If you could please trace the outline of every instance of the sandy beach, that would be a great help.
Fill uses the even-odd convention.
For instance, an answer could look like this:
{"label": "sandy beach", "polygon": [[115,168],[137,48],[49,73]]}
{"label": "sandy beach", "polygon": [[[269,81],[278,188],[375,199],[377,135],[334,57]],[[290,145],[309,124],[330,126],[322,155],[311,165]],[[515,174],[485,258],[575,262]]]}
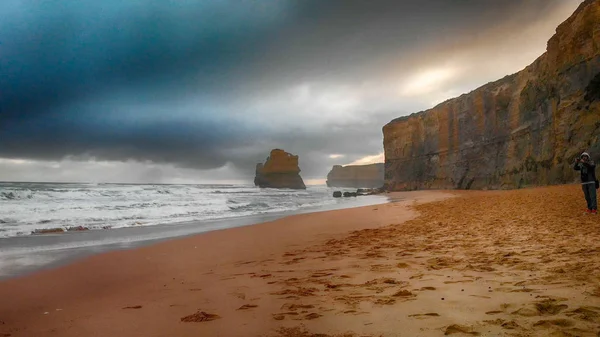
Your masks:
{"label": "sandy beach", "polygon": [[597,336],[600,329],[600,298],[599,217],[583,214],[583,197],[579,184],[508,191],[414,192],[389,194],[404,200],[381,205],[297,215],[264,224],[212,232],[126,251],[117,251],[89,257],[69,265],[0,282],[0,336],[263,336],[267,337],[340,336],[441,336],[445,335],[518,336]]}

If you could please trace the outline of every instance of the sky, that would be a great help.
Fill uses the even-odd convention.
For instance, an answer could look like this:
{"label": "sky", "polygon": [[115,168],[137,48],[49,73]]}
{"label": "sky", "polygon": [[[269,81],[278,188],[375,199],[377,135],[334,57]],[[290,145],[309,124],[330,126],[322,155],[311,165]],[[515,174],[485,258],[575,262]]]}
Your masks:
{"label": "sky", "polygon": [[265,160],[272,148],[280,148],[300,156],[301,174],[306,182],[321,183],[333,165],[360,164],[384,161],[382,127],[392,119],[428,108],[526,67],[545,51],[547,41],[560,23],[570,16],[582,0],[421,0],[417,1],[287,0],[111,0],[47,1],[1,0],[0,5],[0,181],[124,182],[139,183],[224,183],[252,181],[256,164]]}

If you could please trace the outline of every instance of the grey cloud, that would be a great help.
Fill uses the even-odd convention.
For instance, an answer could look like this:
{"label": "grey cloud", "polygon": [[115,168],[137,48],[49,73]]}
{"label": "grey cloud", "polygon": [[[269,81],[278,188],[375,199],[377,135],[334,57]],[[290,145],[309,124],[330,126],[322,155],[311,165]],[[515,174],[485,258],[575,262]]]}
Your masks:
{"label": "grey cloud", "polygon": [[[476,53],[492,49],[495,44],[510,45],[510,35],[551,19],[553,26],[566,17],[579,1],[540,0],[516,1],[469,0],[377,1],[183,1],[168,2],[156,0],[63,2],[59,1],[31,2],[5,0],[0,6],[0,157],[59,162],[65,158],[139,162],[149,167],[143,178],[161,180],[177,175],[176,170],[198,169],[195,174],[247,179],[252,176],[255,163],[264,159],[271,148],[279,147],[300,155],[303,174],[308,178],[322,178],[332,164],[341,164],[382,151],[381,127],[395,117],[427,107],[439,96],[402,97],[397,87],[420,66],[442,65],[451,61],[475,64],[479,67],[441,86],[435,95],[470,89],[497,73],[481,74],[488,56],[472,57]],[[544,42],[547,28],[532,31],[532,38]],[[345,158],[329,159],[328,154],[343,153]],[[73,164],[71,173],[84,167]],[[151,162],[161,166],[151,170]]]}

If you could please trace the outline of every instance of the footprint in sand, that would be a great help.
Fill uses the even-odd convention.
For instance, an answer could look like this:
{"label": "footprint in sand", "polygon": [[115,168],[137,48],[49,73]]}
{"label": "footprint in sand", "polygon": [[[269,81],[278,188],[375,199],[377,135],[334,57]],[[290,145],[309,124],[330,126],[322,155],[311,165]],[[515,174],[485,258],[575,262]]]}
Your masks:
{"label": "footprint in sand", "polygon": [[280,263],[280,264],[289,265],[299,263],[300,261],[306,259],[304,258],[296,258],[292,259],[292,260]]}
{"label": "footprint in sand", "polygon": [[296,312],[282,312],[284,313],[272,314],[273,319],[278,320],[284,320],[286,316],[295,316],[293,317],[300,315]]}
{"label": "footprint in sand", "polygon": [[392,265],[380,264],[370,265],[370,270],[376,272],[383,272],[392,271],[393,266]]}
{"label": "footprint in sand", "polygon": [[244,300],[246,299],[246,295],[244,293],[238,292],[233,292],[229,294],[232,295],[240,299]]}
{"label": "footprint in sand", "polygon": [[322,317],[323,316],[317,313],[311,313],[306,315],[302,318],[306,320],[311,320],[316,319],[320,317]]}
{"label": "footprint in sand", "polygon": [[393,278],[378,278],[366,282],[359,286],[364,286],[385,285],[395,285],[408,284],[407,282],[399,281]]}
{"label": "footprint in sand", "polygon": [[503,311],[499,311],[498,310],[494,311],[489,311],[484,314],[491,315],[503,313]]}
{"label": "footprint in sand", "polygon": [[437,289],[434,287],[423,287],[419,290],[422,291],[432,291]]}
{"label": "footprint in sand", "polygon": [[572,317],[589,322],[600,323],[600,308],[592,306],[584,306],[566,313],[567,316]]}
{"label": "footprint in sand", "polygon": [[497,319],[495,320],[485,320],[482,322],[489,324],[501,326],[503,328],[509,330],[520,328],[520,325],[513,320],[509,321],[506,321],[502,319]]}
{"label": "footprint in sand", "polygon": [[285,315],[279,314],[274,314],[272,315],[273,319],[278,320],[283,320],[285,319]]}
{"label": "footprint in sand", "polygon": [[[526,288],[521,288],[519,289],[510,290],[507,292],[518,292],[537,293],[540,291],[534,290],[536,289]],[[496,290],[499,291],[503,291],[504,288],[500,288]]]}
{"label": "footprint in sand", "polygon": [[121,309],[141,309],[142,307],[141,305],[137,305],[135,306],[130,306],[124,307]]}
{"label": "footprint in sand", "polygon": [[568,305],[562,304],[555,304],[556,300],[546,300],[541,302],[535,303],[529,307],[525,307],[515,311],[511,313],[511,314],[529,317],[538,316],[544,316],[555,315],[559,313],[568,308]]}
{"label": "footprint in sand", "polygon": [[342,313],[346,314],[357,313],[357,311],[355,310],[347,310],[342,312]]}
{"label": "footprint in sand", "polygon": [[404,283],[402,282],[392,278],[385,278],[381,280],[382,283],[387,284],[396,285]]}
{"label": "footprint in sand", "polygon": [[547,328],[555,326],[564,327],[571,327],[575,325],[576,324],[572,321],[567,319],[554,319],[550,320],[541,320],[533,324],[534,327],[542,327]]}
{"label": "footprint in sand", "polygon": [[356,285],[346,283],[338,284],[325,283],[324,285],[326,289],[332,289],[337,291],[341,291],[342,289],[340,288],[345,287],[353,287]]}
{"label": "footprint in sand", "polygon": [[509,321],[508,321],[501,324],[501,328],[502,327],[509,330],[516,329],[520,328],[520,325],[513,320]]}
{"label": "footprint in sand", "polygon": [[213,314],[207,313],[199,310],[195,313],[181,318],[181,322],[206,322],[215,320],[221,318],[221,317],[215,314]]}
{"label": "footprint in sand", "polygon": [[410,317],[420,318],[433,317],[437,317],[441,316],[437,313],[426,313],[424,314],[414,314],[407,316]]}
{"label": "footprint in sand", "polygon": [[491,299],[492,298],[488,296],[476,295],[470,295],[468,296],[479,298],[487,299]]}
{"label": "footprint in sand", "polygon": [[318,292],[318,289],[314,288],[307,288],[299,287],[296,289],[286,289],[278,292],[270,293],[273,295],[288,295],[297,297],[300,296],[306,297],[307,296],[315,296],[314,292]]}
{"label": "footprint in sand", "polygon": [[321,269],[315,271],[317,272],[326,272],[337,271],[340,269],[338,268],[331,268],[327,269]]}
{"label": "footprint in sand", "polygon": [[244,262],[239,262],[238,265],[244,265],[254,263],[257,261],[246,261]]}
{"label": "footprint in sand", "polygon": [[411,297],[416,296],[413,293],[407,290],[403,289],[404,290],[400,290],[393,294],[392,296],[397,297]]}
{"label": "footprint in sand", "polygon": [[600,286],[597,287],[590,292],[588,293],[592,296],[596,297],[600,297]]}
{"label": "footprint in sand", "polygon": [[[298,327],[294,327],[290,328],[282,327],[276,330],[277,335],[273,337],[344,337],[342,336],[348,337],[353,336],[351,337],[359,336],[355,334],[348,333],[341,335],[332,335],[321,333],[314,333],[308,330],[303,326]],[[376,337],[372,335],[367,335],[361,334],[360,337]],[[363,325],[369,325],[374,323],[366,323]]]}
{"label": "footprint in sand", "polygon": [[258,307],[258,305],[249,304],[245,304],[243,305],[239,308],[236,310],[246,310]]}
{"label": "footprint in sand", "polygon": [[455,281],[445,281],[444,284],[448,284],[463,283],[471,283],[475,281],[472,280],[459,280]]}
{"label": "footprint in sand", "polygon": [[448,335],[455,334],[459,333],[472,335],[477,336],[481,335],[480,334],[480,333],[474,331],[469,327],[456,324],[454,324],[447,327],[444,333],[444,335]]}
{"label": "footprint in sand", "polygon": [[281,308],[283,310],[287,310],[291,312],[294,312],[298,310],[299,309],[310,309],[314,308],[314,305],[306,304],[301,304],[285,303],[287,304],[283,304]]}
{"label": "footprint in sand", "polygon": [[396,300],[391,298],[379,298],[373,303],[380,305],[391,305],[396,303]]}

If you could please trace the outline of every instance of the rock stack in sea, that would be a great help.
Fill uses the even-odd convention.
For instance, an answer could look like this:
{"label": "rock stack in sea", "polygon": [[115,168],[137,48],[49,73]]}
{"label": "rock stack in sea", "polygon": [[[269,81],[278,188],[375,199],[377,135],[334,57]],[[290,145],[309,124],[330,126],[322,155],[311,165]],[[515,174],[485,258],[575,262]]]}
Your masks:
{"label": "rock stack in sea", "polygon": [[342,187],[365,188],[378,188],[384,185],[384,163],[377,163],[377,164],[363,165],[346,165],[348,166],[335,165],[327,176],[327,186],[332,187]]}
{"label": "rock stack in sea", "polygon": [[442,103],[431,109],[393,120],[383,127],[385,159],[385,188],[390,190],[435,189],[486,189],[511,188],[572,182],[577,177],[572,171],[572,160],[584,150],[600,156],[600,0],[585,0],[572,16],[559,26],[547,45],[547,51],[522,71],[485,85],[469,93]]}
{"label": "rock stack in sea", "polygon": [[299,157],[286,152],[280,149],[273,149],[264,164],[260,163],[256,165],[256,174],[254,182],[256,186],[263,188],[278,188],[301,189],[305,189],[306,187],[300,175],[299,161]]}

